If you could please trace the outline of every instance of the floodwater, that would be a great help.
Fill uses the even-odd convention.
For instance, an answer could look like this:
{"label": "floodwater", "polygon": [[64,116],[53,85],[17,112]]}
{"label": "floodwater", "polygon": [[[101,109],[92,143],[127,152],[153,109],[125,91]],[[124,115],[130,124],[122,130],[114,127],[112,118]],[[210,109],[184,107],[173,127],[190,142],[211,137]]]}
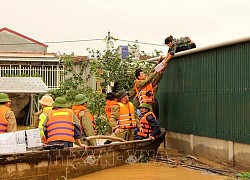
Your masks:
{"label": "floodwater", "polygon": [[129,164],[113,168],[103,170],[73,179],[74,180],[108,180],[117,179],[121,180],[126,179],[141,180],[154,180],[152,179],[161,180],[215,180],[226,180],[229,178],[225,176],[221,176],[213,174],[201,172],[202,171],[192,170],[187,168],[179,167],[179,166],[175,168],[169,166],[163,163],[152,164],[148,163],[140,163],[138,164]]}
{"label": "floodwater", "polygon": [[[186,168],[179,166],[173,168],[166,164],[161,162],[149,162],[148,163],[128,164],[121,166],[103,170],[73,179],[74,180],[109,180],[116,179],[123,180],[127,179],[140,180],[153,180],[151,179],[160,180],[216,180],[228,180],[230,177],[222,176],[218,175],[191,169]],[[204,159],[201,160],[207,163],[214,166],[218,166],[218,164]],[[30,128],[26,126],[18,126],[18,130],[25,130]],[[167,150],[168,154],[178,154],[173,151]]]}

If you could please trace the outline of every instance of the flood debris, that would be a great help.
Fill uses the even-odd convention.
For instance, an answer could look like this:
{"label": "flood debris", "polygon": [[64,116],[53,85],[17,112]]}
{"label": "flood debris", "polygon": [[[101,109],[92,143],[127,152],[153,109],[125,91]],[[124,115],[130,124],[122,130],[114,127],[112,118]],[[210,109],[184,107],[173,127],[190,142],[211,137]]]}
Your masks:
{"label": "flood debris", "polygon": [[192,155],[168,155],[164,157],[163,155],[154,157],[153,161],[156,161],[164,163],[171,167],[176,168],[179,166],[196,170],[198,170],[211,173],[222,175],[234,178],[237,177],[237,172],[236,168],[230,167],[228,166],[216,167],[207,163]]}

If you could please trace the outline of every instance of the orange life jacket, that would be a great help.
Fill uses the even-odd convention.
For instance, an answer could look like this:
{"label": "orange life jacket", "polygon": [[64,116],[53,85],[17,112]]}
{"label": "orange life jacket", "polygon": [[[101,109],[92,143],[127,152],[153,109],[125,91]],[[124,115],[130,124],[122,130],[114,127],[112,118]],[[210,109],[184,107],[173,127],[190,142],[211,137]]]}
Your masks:
{"label": "orange life jacket", "polygon": [[117,101],[115,100],[107,100],[106,102],[105,111],[107,116],[108,122],[110,120],[111,114],[111,110],[114,105],[117,105]]}
{"label": "orange life jacket", "polygon": [[128,106],[120,102],[118,102],[118,104],[120,107],[118,123],[119,128],[124,129],[129,129],[134,128],[136,127],[135,114],[135,110],[133,105],[130,101]]}
{"label": "orange life jacket", "polygon": [[5,106],[0,106],[0,134],[3,133],[7,133],[7,130],[8,122],[5,117],[6,113],[11,110],[9,109],[11,108],[9,108]]}
{"label": "orange life jacket", "polygon": [[47,123],[48,138],[47,141],[48,143],[54,141],[65,141],[74,142],[74,132],[73,115],[73,111],[65,108],[65,109],[52,110],[49,115],[49,119]]}
{"label": "orange life jacket", "polygon": [[87,108],[81,105],[74,105],[72,108],[72,109],[74,113],[80,121],[81,127],[83,131],[84,128],[81,121],[80,116],[80,112],[83,111],[84,111],[85,114],[88,115],[88,116],[92,123],[92,125],[94,129],[94,130],[96,133],[97,135],[96,128],[96,123],[93,116],[92,115],[88,110]]}
{"label": "orange life jacket", "polygon": [[156,117],[153,112],[149,112],[145,114],[140,120],[140,121],[142,128],[142,132],[138,132],[137,135],[144,137],[150,137],[148,136],[152,135],[153,130],[152,128],[146,119],[149,114],[150,116],[150,114],[154,116],[155,119]]}
{"label": "orange life jacket", "polygon": [[[135,82],[135,87],[134,85],[136,92],[136,96],[139,100],[141,106],[142,103],[153,103],[154,101],[154,92],[152,83],[151,83],[144,87],[139,91],[138,87],[137,89],[137,84],[141,82],[142,81],[144,80],[138,80],[138,78]],[[149,96],[146,95],[147,92],[150,92],[151,95]]]}

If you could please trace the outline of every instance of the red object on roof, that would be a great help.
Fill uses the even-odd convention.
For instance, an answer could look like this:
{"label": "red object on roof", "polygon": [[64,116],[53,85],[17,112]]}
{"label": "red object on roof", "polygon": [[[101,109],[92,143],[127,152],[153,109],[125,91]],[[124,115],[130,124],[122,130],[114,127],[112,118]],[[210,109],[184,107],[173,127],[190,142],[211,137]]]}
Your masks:
{"label": "red object on roof", "polygon": [[1,29],[0,28],[0,32],[5,31],[7,31],[11,33],[21,37],[28,40],[40,45],[46,47],[47,47],[49,46],[45,44],[35,40],[24,35],[14,31],[8,28],[5,27]]}

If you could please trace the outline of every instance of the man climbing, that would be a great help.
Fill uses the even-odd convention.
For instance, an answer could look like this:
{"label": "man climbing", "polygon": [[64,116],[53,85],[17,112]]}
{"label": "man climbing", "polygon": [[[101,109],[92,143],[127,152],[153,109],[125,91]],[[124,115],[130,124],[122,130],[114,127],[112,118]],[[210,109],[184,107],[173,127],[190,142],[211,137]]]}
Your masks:
{"label": "man climbing", "polygon": [[191,49],[196,48],[196,44],[188,37],[182,37],[178,39],[175,39],[171,36],[170,36],[165,39],[165,46],[166,44],[169,48],[168,53],[165,58],[163,62],[163,65],[166,65],[170,59],[174,56],[174,54],[179,52]]}

